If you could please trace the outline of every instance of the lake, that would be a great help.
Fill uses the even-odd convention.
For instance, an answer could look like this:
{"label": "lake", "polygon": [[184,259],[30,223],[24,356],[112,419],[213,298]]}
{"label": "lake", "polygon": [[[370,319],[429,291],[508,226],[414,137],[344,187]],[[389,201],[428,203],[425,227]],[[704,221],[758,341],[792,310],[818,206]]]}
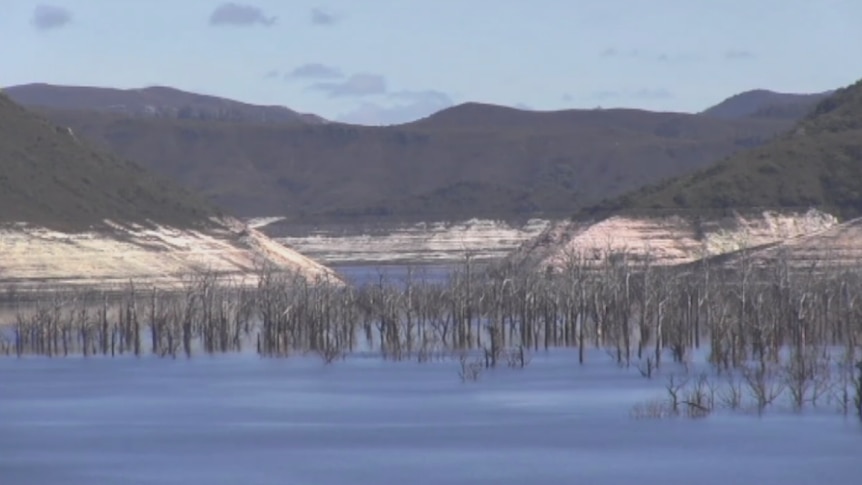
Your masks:
{"label": "lake", "polygon": [[[382,277],[384,283],[391,283],[395,284],[405,282],[409,279],[416,282],[421,281],[426,281],[430,283],[444,283],[455,270],[463,270],[463,265],[454,264],[418,264],[410,266],[401,264],[379,265],[353,264],[336,265],[330,266],[343,277],[348,283],[359,286],[378,283]],[[473,266],[478,269],[485,268],[481,263]]]}
{"label": "lake", "polygon": [[[260,358],[254,352],[172,359],[150,357],[86,358],[0,358],[0,485],[226,484],[353,485],[376,484],[630,484],[854,484],[862,482],[862,425],[855,417],[843,418],[830,403],[800,415],[780,407],[762,416],[719,411],[706,418],[633,419],[633,406],[665,396],[666,375],[648,381],[634,368],[620,369],[603,350],[589,351],[586,365],[579,366],[576,352],[563,349],[536,353],[527,368],[483,370],[477,382],[461,382],[457,358],[426,363],[385,361],[372,355],[355,355],[326,366],[319,357]],[[338,267],[350,282],[376,281],[378,269],[359,266]],[[404,266],[381,266],[379,270],[394,281],[407,275]],[[424,267],[429,279],[445,278],[445,267]],[[663,372],[680,371],[667,364]]]}
{"label": "lake", "polygon": [[369,357],[355,357],[326,367],[318,358],[265,359],[249,354],[170,360],[151,358],[0,359],[0,481],[3,485],[86,484],[468,484],[656,483],[669,484],[856,484],[862,472],[862,428],[856,419],[845,419],[833,411],[800,415],[777,411],[763,417],[715,414],[707,419],[636,420],[628,416],[633,404],[662,395],[663,379],[644,380],[636,371],[617,368],[602,351],[593,352],[586,366],[578,367],[576,353],[564,350],[536,354],[527,368],[484,371],[477,382],[460,382],[457,361],[392,363]]}

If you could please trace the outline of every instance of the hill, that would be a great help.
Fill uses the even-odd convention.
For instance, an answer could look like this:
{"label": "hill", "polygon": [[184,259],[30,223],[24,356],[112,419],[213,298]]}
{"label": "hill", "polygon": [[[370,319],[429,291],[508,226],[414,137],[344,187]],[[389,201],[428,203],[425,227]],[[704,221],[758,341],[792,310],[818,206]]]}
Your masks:
{"label": "hill", "polygon": [[71,129],[58,127],[19,106],[0,93],[0,245],[3,257],[0,267],[0,282],[24,288],[43,288],[46,283],[67,285],[108,286],[128,283],[130,279],[143,284],[177,285],[192,273],[207,271],[246,278],[248,284],[254,284],[255,270],[261,263],[309,276],[331,276],[330,270],[269,239],[261,233],[221,214],[209,203],[167,180],[153,175],[133,163],[87,146]]}
{"label": "hill", "polygon": [[66,109],[81,109],[111,112],[133,117],[207,120],[241,122],[270,123],[300,123],[317,124],[326,121],[315,115],[299,113],[282,106],[264,106],[249,104],[218,97],[191,93],[172,88],[158,86],[139,89],[119,89],[83,86],[64,86],[36,83],[3,88],[4,92],[17,103],[33,107],[39,106]]}
{"label": "hill", "polygon": [[80,141],[73,131],[56,126],[27,111],[0,93],[0,222],[28,222],[50,227],[69,229],[83,229],[102,224],[105,219],[117,221],[143,223],[147,220],[179,227],[204,226],[208,218],[220,214],[213,206],[189,192],[148,173],[138,166],[101,151],[94,150]]}
{"label": "hill", "polygon": [[676,178],[632,192],[580,212],[577,217],[593,217],[597,215],[625,211],[683,210],[701,213],[729,209],[814,207],[848,218],[862,215],[862,80],[836,92],[818,103],[812,112],[791,131],[762,146],[742,152],[692,174]]}
{"label": "hill", "polygon": [[40,112],[85,138],[202,193],[227,210],[242,216],[288,216],[291,221],[334,221],[362,218],[393,221],[465,219],[475,217],[547,216],[569,214],[572,210],[659,180],[698,169],[739,150],[757,146],[792,126],[792,121],[780,119],[749,119],[727,120],[698,115],[621,109],[536,112],[471,103],[444,110],[423,120],[399,126],[371,127],[337,124],[282,124],[242,123],[213,120],[163,119],[133,117],[105,111],[40,108]]}
{"label": "hill", "polygon": [[781,93],[768,90],[758,89],[748,91],[734,95],[718,104],[705,110],[700,114],[725,119],[736,119],[749,117],[760,118],[768,118],[798,120],[810,113],[817,103],[832,93],[831,91],[821,93],[807,94]]}

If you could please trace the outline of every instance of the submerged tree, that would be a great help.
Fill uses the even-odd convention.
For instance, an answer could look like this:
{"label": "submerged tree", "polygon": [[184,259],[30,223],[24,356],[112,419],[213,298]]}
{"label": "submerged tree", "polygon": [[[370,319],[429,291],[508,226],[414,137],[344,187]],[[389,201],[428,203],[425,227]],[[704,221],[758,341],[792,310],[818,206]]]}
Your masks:
{"label": "submerged tree", "polygon": [[856,364],[857,370],[857,375],[854,383],[855,391],[855,397],[854,399],[857,415],[861,421],[862,419],[862,361],[860,361]]}
{"label": "submerged tree", "polygon": [[[816,405],[823,396],[837,399],[845,415],[855,409],[862,419],[862,373],[858,361],[862,316],[862,272],[857,268],[797,267],[785,253],[768,265],[757,265],[747,256],[736,264],[717,267],[706,261],[673,268],[657,266],[648,255],[607,249],[566,253],[551,272],[520,271],[510,265],[485,268],[469,256],[445,278],[432,280],[411,267],[402,279],[391,279],[381,272],[375,282],[354,286],[324,280],[314,281],[270,267],[259,268],[255,287],[241,284],[231,278],[209,273],[189,275],[178,289],[147,287],[131,282],[113,291],[59,288],[43,290],[34,301],[14,301],[15,321],[0,333],[0,354],[45,356],[151,354],[162,357],[237,352],[251,345],[260,355],[274,358],[311,354],[330,364],[361,348],[392,360],[415,359],[419,362],[472,355],[486,368],[524,368],[536,352],[561,347],[577,348],[578,362],[585,366],[588,348],[602,349],[622,368],[633,366],[649,378],[689,367],[695,350],[708,341],[707,361],[726,382],[712,393],[709,406],[704,405],[704,386],[687,393],[673,385],[677,414],[683,405],[702,414],[716,402],[736,410],[750,398],[761,412],[775,402],[787,402],[797,410]],[[6,293],[23,299],[21,292]]]}

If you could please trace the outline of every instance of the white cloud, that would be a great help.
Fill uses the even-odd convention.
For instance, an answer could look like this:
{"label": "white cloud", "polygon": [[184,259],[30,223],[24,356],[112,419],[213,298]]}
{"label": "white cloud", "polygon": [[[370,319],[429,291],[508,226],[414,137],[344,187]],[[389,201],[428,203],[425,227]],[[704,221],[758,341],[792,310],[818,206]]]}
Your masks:
{"label": "white cloud", "polygon": [[403,91],[392,93],[387,97],[395,103],[385,106],[374,103],[363,103],[355,109],[340,116],[337,121],[366,125],[386,125],[406,123],[425,117],[453,105],[453,101],[450,96],[443,92],[432,90],[422,91]]}
{"label": "white cloud", "polygon": [[295,67],[293,70],[286,74],[285,78],[327,79],[336,79],[343,78],[344,74],[337,68],[320,63],[308,63]]}
{"label": "white cloud", "polygon": [[319,90],[325,92],[331,97],[365,96],[374,95],[385,94],[387,91],[386,79],[380,75],[363,73],[354,74],[342,82],[319,82],[310,86],[311,89]]}

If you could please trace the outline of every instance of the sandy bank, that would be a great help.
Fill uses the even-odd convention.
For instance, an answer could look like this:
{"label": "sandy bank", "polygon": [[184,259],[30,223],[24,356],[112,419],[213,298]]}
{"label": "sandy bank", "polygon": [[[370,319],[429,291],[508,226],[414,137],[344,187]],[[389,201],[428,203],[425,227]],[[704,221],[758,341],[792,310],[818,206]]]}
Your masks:
{"label": "sandy bank", "polygon": [[572,257],[583,257],[589,261],[600,262],[615,254],[625,253],[636,258],[648,257],[655,265],[671,265],[687,263],[703,258],[793,239],[807,235],[817,234],[839,224],[835,216],[816,210],[802,212],[783,212],[765,211],[744,216],[737,213],[721,218],[705,220],[680,216],[646,217],[615,216],[596,222],[564,222],[553,224],[536,237],[524,243],[506,258],[509,262],[522,267],[560,269]]}
{"label": "sandy bank", "polygon": [[738,252],[723,257],[720,262],[724,264],[733,264],[742,261],[745,257],[747,262],[755,266],[766,266],[781,262],[797,268],[810,268],[859,267],[862,262],[862,217],[820,231],[785,240],[766,246]]}
{"label": "sandy bank", "polygon": [[[365,227],[325,226],[313,228],[303,233],[292,233],[275,239],[316,260],[329,264],[363,263],[424,262],[446,263],[460,261],[468,254],[476,260],[489,260],[503,257],[527,240],[537,235],[548,226],[549,220],[534,219],[521,223],[514,223],[485,219],[471,219],[453,223],[392,224],[381,227]],[[254,220],[254,224],[262,224],[268,221]]]}
{"label": "sandy bank", "polygon": [[104,287],[127,283],[130,279],[141,284],[169,287],[178,284],[191,273],[210,272],[232,276],[247,284],[255,284],[258,267],[268,265],[279,270],[298,272],[308,278],[337,277],[331,270],[294,250],[274,241],[259,231],[232,219],[222,219],[214,229],[193,230],[159,226],[152,228],[112,225],[111,229],[77,233],[65,233],[25,224],[10,224],[0,227],[0,252],[2,259],[0,282],[23,288],[36,288],[46,285],[74,285]]}

